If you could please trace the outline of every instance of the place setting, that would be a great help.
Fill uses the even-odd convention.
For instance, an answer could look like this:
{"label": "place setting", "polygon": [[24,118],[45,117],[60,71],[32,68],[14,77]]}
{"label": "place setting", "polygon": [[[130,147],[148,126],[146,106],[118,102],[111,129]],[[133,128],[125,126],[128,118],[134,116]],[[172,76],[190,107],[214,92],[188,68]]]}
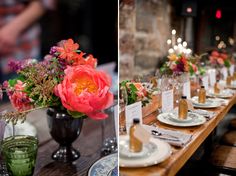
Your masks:
{"label": "place setting", "polygon": [[231,98],[233,95],[234,93],[235,92],[229,89],[223,89],[223,86],[221,86],[217,85],[217,81],[214,87],[209,89],[206,93],[207,97],[216,98],[225,98],[223,99]]}
{"label": "place setting", "polygon": [[119,139],[119,166],[122,167],[134,168],[139,167],[146,167],[159,164],[160,163],[164,161],[171,156],[172,150],[171,151],[171,146],[166,142],[160,139],[156,138],[148,131],[141,125],[139,119],[134,119],[128,135],[121,135]]}

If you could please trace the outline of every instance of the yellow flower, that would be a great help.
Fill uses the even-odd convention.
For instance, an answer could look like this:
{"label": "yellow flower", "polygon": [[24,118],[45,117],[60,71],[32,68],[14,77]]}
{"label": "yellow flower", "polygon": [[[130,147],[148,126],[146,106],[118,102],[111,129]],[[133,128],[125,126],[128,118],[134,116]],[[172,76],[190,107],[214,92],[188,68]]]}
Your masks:
{"label": "yellow flower", "polygon": [[170,54],[168,57],[170,61],[177,61],[178,59],[179,58],[175,55],[177,54]]}

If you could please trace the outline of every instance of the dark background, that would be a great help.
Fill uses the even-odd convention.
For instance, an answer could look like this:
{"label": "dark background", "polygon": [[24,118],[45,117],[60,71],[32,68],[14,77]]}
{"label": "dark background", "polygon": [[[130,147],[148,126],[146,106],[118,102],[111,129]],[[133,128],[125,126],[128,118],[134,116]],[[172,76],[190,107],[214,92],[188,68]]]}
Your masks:
{"label": "dark background", "polygon": [[[172,24],[173,28],[180,29],[180,21],[185,20],[189,17],[193,17],[194,29],[194,42],[193,49],[196,53],[200,53],[215,48],[218,43],[215,39],[217,35],[225,42],[227,46],[227,50],[233,51],[236,49],[235,45],[231,46],[228,41],[229,37],[234,38],[235,40],[236,32],[236,0],[171,0],[172,5],[173,9],[172,18]],[[220,19],[216,18],[216,11],[220,9],[222,16]],[[193,12],[188,14],[185,10],[186,7],[192,7]],[[184,38],[184,34],[182,37]]]}
{"label": "dark background", "polygon": [[94,55],[94,57],[98,59],[98,64],[101,64],[113,61],[118,62],[118,40],[117,42],[118,34],[118,1],[116,0],[101,1],[93,0],[57,0],[57,11],[48,11],[46,15],[42,18],[41,22],[42,28],[42,56],[48,53],[51,46],[55,45],[59,40],[65,39],[72,38],[80,44],[80,49],[87,53],[90,53]]}

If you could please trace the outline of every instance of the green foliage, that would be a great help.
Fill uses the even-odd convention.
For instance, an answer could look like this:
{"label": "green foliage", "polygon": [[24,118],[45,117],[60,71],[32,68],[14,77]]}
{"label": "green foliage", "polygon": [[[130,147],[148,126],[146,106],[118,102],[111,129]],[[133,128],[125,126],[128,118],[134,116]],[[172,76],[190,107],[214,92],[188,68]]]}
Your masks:
{"label": "green foliage", "polygon": [[230,66],[231,65],[229,60],[228,59],[224,61],[224,63],[225,67],[229,68]]}
{"label": "green foliage", "polygon": [[203,67],[198,67],[199,74],[202,76],[206,73],[206,69]]}
{"label": "green foliage", "polygon": [[78,112],[67,110],[68,114],[70,114],[72,117],[77,118],[85,118],[86,116],[86,115],[80,112]]}

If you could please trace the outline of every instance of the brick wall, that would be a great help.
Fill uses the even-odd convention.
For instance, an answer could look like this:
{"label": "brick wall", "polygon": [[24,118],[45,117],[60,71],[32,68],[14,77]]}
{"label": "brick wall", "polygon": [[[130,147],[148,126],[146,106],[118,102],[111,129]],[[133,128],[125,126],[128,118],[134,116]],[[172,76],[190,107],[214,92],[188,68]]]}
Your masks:
{"label": "brick wall", "polygon": [[147,74],[151,72],[154,72],[157,65],[161,58],[166,55],[168,50],[167,46],[166,41],[170,36],[170,30],[171,32],[170,23],[170,5],[168,0],[131,0],[132,3],[128,0],[126,5],[123,0],[123,6],[121,0],[120,11],[120,30],[119,28],[120,36],[120,80],[124,79],[131,78],[135,75]]}

